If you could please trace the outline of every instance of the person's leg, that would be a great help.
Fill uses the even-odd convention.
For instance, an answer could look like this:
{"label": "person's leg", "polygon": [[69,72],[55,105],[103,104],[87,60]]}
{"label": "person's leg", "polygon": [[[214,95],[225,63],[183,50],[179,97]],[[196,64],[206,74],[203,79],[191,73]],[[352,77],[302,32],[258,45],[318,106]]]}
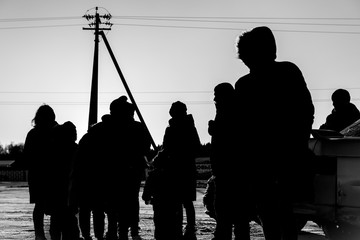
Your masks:
{"label": "person's leg", "polygon": [[154,202],[153,203],[153,213],[154,231],[154,237],[156,240],[161,239],[162,228],[161,215],[161,209],[158,203]]}
{"label": "person's leg", "polygon": [[[217,213],[216,231],[215,229],[214,235],[215,239],[224,240],[231,240],[232,238],[232,226],[231,221],[229,221],[228,217],[219,213],[218,215]],[[219,212],[218,210],[217,212]]]}
{"label": "person's leg", "polygon": [[108,211],[107,211],[108,229],[106,235],[106,240],[116,240],[117,238],[117,219],[116,212],[112,211],[114,210],[110,210]]}
{"label": "person's leg", "polygon": [[182,235],[182,220],[180,223],[179,219],[181,215],[179,212],[182,211],[182,206],[179,202],[179,204],[170,203],[165,201],[157,201],[153,203],[154,218],[155,234],[154,236],[156,240],[167,240],[171,239],[176,240],[181,239]]}
{"label": "person's leg", "polygon": [[[183,232],[182,233],[183,223],[183,206],[180,202],[178,203],[174,203],[171,207],[170,209],[174,209],[171,211],[173,212],[170,218],[171,219],[175,219],[173,220],[174,224],[174,232],[175,236],[174,239],[176,240],[180,239],[184,239]],[[196,240],[196,237],[194,233],[195,238]]]}
{"label": "person's leg", "polygon": [[80,238],[80,231],[78,223],[78,219],[76,217],[74,212],[69,209],[67,209],[63,219],[63,231],[62,240],[79,240]]}
{"label": "person's leg", "polygon": [[131,235],[133,239],[140,239],[139,234],[140,226],[139,228],[140,217],[139,219],[140,210],[140,206],[139,195],[141,184],[141,173],[138,173],[138,175],[135,179],[134,182],[133,193],[134,195],[132,201],[131,199],[132,211],[132,215],[130,223],[130,229]]}
{"label": "person's leg", "polygon": [[298,232],[297,228],[296,219],[293,210],[293,193],[291,188],[295,185],[292,177],[288,177],[284,179],[286,180],[281,180],[280,183],[278,198],[277,199],[280,218],[279,220],[282,236],[282,240],[297,240],[298,236]]}
{"label": "person's leg", "polygon": [[188,201],[183,204],[185,209],[187,222],[186,226],[190,228],[196,229],[195,228],[196,224],[195,220],[195,210],[194,205],[192,201]]}
{"label": "person's leg", "polygon": [[44,208],[42,204],[36,203],[35,204],[33,212],[33,221],[35,233],[35,236],[37,240],[42,240],[47,238],[45,238],[44,225]]}
{"label": "person's leg", "polygon": [[285,203],[282,207],[281,212],[282,210],[281,219],[281,226],[282,236],[282,240],[297,240],[298,238],[298,231],[297,229],[295,215],[294,215],[292,207]]}
{"label": "person's leg", "polygon": [[93,210],[93,217],[94,233],[95,237],[99,240],[102,240],[104,236],[105,222],[105,215],[104,211],[100,208],[97,208]]}
{"label": "person's leg", "polygon": [[49,233],[50,231],[51,240],[59,240],[61,239],[62,229],[62,223],[61,214],[60,212],[56,212],[52,214],[51,213],[50,220],[50,228]]}
{"label": "person's leg", "polygon": [[86,206],[81,206],[79,209],[79,224],[82,236],[85,240],[91,240],[90,227],[91,212],[90,207]]}
{"label": "person's leg", "polygon": [[184,234],[184,239],[189,239],[195,240],[196,238],[196,232],[195,213],[195,209],[192,201],[187,201],[183,203],[183,205],[185,209],[186,214],[186,218],[187,222]]}
{"label": "person's leg", "polygon": [[119,240],[128,240],[128,231],[130,226],[128,216],[125,209],[125,211],[123,212],[117,212],[118,231]]}
{"label": "person's leg", "polygon": [[135,201],[134,199],[133,212],[133,217],[131,219],[130,228],[131,236],[134,238],[139,236],[139,220],[140,203],[138,197]]}
{"label": "person's leg", "polygon": [[232,204],[231,199],[232,195],[228,185],[228,180],[219,177],[215,179],[216,186],[214,204],[216,216],[216,229],[214,233],[215,240],[232,240],[232,212],[235,209],[231,209]]}
{"label": "person's leg", "polygon": [[238,220],[234,225],[234,230],[235,240],[250,240],[250,231],[249,220],[246,218],[240,218],[242,219],[238,219]]}
{"label": "person's leg", "polygon": [[266,240],[281,240],[281,221],[280,223],[281,216],[278,199],[279,195],[278,188],[275,182],[267,181],[266,183],[265,180],[263,182],[256,185],[256,198],[257,208],[262,226],[264,234]]}

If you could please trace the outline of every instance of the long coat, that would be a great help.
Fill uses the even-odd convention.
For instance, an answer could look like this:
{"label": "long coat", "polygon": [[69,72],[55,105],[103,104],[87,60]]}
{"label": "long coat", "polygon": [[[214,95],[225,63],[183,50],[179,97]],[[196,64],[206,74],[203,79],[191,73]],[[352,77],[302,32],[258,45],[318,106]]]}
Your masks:
{"label": "long coat", "polygon": [[73,170],[74,162],[78,146],[74,139],[66,135],[66,129],[62,128],[62,125],[58,125],[54,130],[55,130],[54,138],[52,142],[53,161],[49,169],[51,174],[49,177],[49,182],[51,186],[47,195],[48,202],[47,205],[47,210],[50,214],[53,213],[64,213],[69,205],[69,196],[71,188],[71,174]]}
{"label": "long coat", "polygon": [[201,145],[200,141],[194,122],[192,115],[188,114],[183,118],[177,119],[173,118],[169,120],[169,126],[166,128],[163,140],[163,149],[169,157],[168,162],[169,160],[168,166],[172,171],[175,177],[174,187],[178,190],[179,199],[183,201],[192,201],[196,200],[196,169],[195,158]]}
{"label": "long coat", "polygon": [[78,157],[77,160],[75,178],[78,183],[79,195],[80,204],[98,204],[113,207],[121,206],[138,197],[137,186],[139,179],[145,168],[146,163],[144,158],[150,149],[150,143],[148,135],[145,129],[141,123],[136,121],[130,121],[122,122],[106,115],[101,122],[95,125],[89,129],[88,133],[83,136],[79,143]]}
{"label": "long coat", "polygon": [[307,162],[310,159],[306,156],[308,153],[308,143],[314,117],[314,108],[311,96],[303,76],[299,68],[294,64],[290,62],[278,62],[274,61],[260,71],[256,72],[252,72],[240,78],[235,85],[235,89],[237,101],[238,123],[238,135],[244,140],[238,142],[238,148],[241,154],[246,172],[250,177],[266,190],[269,191],[267,185],[279,181],[286,185],[284,188],[288,196],[296,192],[295,182],[303,176],[311,164]]}
{"label": "long coat", "polygon": [[24,148],[24,152],[25,164],[29,171],[28,182],[29,185],[30,203],[40,203],[44,204],[46,200],[46,195],[50,187],[49,184],[49,176],[52,174],[49,171],[53,155],[52,156],[51,147],[53,128],[55,127],[49,128],[33,127],[28,133],[25,140]]}

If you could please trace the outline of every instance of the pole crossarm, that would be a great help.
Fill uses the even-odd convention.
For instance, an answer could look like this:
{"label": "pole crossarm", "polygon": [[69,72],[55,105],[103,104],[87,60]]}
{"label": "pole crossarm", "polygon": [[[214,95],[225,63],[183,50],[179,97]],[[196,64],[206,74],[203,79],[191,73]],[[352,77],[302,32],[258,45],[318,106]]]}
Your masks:
{"label": "pole crossarm", "polygon": [[[98,107],[98,70],[99,40],[99,32],[105,30],[111,30],[111,28],[107,28],[101,27],[105,25],[112,27],[112,23],[109,22],[111,18],[111,14],[106,14],[100,15],[98,12],[99,8],[96,6],[94,14],[85,14],[83,17],[92,22],[89,23],[90,28],[83,28],[83,30],[93,30],[95,37],[94,57],[93,64],[93,70],[91,88],[90,102],[89,111],[89,115],[88,130],[93,124],[97,123]],[[103,22],[101,21],[103,18]]]}
{"label": "pole crossarm", "polygon": [[113,52],[106,37],[106,36],[103,31],[99,31],[101,32],[99,33],[102,37],[110,55],[112,59],[118,73],[126,91],[128,95],[130,100],[134,106],[135,108],[135,110],[141,122],[145,128],[148,134],[151,141],[151,145],[152,145],[154,150],[157,151],[157,147],[144,120],[140,111],[133,96],[122,72],[117,61]]}
{"label": "pole crossarm", "polygon": [[[99,28],[98,30],[101,31],[108,31],[112,29],[110,28]],[[96,30],[95,28],[83,28],[83,30]]]}

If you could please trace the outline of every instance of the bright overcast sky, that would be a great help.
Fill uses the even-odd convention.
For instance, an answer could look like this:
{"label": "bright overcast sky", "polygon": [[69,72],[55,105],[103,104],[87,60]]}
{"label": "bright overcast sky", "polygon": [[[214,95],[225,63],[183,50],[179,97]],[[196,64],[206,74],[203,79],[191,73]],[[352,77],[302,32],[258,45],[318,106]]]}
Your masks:
{"label": "bright overcast sky", "polygon": [[[41,0],[0,0],[0,66],[1,71],[0,90],[0,144],[23,143],[27,133],[32,128],[31,122],[38,107],[45,102],[54,108],[59,124],[69,120],[77,126],[79,139],[87,130],[94,47],[94,32],[81,30],[89,23],[82,17],[89,9],[90,14],[97,5],[102,13],[110,12],[112,28],[106,36],[155,142],[160,145],[169,119],[168,111],[172,102],[179,100],[187,103],[188,113],[193,114],[202,143],[211,141],[207,131],[207,121],[214,118],[213,89],[216,84],[226,81],[234,84],[239,77],[249,71],[236,56],[235,39],[244,30],[263,25],[269,26],[274,32],[277,41],[279,61],[287,60],[296,63],[302,71],[312,95],[316,110],[313,128],[319,128],[332,108],[330,98],[332,92],[337,88],[347,88],[350,92],[354,103],[360,108],[360,2],[356,0],[305,0],[301,1],[283,0],[194,0],[103,0],[99,1],[83,0],[55,1]],[[105,46],[101,40],[99,60],[99,118],[110,111],[108,107],[112,100],[126,93]],[[256,89],[249,89],[256,99]]]}

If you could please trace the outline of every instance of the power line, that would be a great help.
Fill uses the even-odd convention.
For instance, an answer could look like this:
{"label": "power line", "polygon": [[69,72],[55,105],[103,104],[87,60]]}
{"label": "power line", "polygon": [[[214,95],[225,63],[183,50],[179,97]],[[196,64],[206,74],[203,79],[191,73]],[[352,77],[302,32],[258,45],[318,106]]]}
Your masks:
{"label": "power line", "polygon": [[[42,92],[38,91],[0,91],[0,94],[90,94],[90,91],[74,92],[62,91],[64,92],[56,91],[46,91]],[[213,93],[213,91],[209,91],[203,90],[205,91],[199,90],[196,90],[192,91],[139,91],[137,92],[135,91],[132,93],[137,94],[196,94],[209,93]],[[119,91],[121,92],[99,92],[99,94],[124,94],[127,92],[123,92]]]}
{"label": "power line", "polygon": [[[243,31],[248,29],[240,27],[239,28],[227,27],[211,27],[191,26],[171,25],[167,25],[147,24],[124,24],[114,23],[114,25],[130,26],[141,27],[147,27],[168,28],[173,28],[194,29],[215,30],[226,30]],[[360,31],[329,31],[309,30],[294,30],[276,29],[272,29],[272,31],[277,32],[285,32],[306,33],[316,33],[335,34],[360,34]]]}
{"label": "power line", "polygon": [[40,17],[34,18],[14,18],[0,19],[0,22],[27,22],[32,21],[46,21],[63,20],[81,20],[81,17],[79,16],[74,16],[72,17],[46,17],[38,18]]}
{"label": "power line", "polygon": [[[173,25],[168,25],[146,24],[130,24],[114,23],[114,25],[125,26],[144,27],[159,28],[163,28],[186,29],[191,29],[214,30],[226,30],[239,31],[243,31],[247,30],[247,28],[241,27],[236,28],[232,27],[207,27],[195,26]],[[326,34],[351,34],[355,35],[360,34],[360,31],[331,31],[309,30],[296,30],[276,29],[272,29],[272,31],[277,32],[309,33]],[[75,27],[84,26],[84,24],[66,24],[62,25],[50,25],[32,26],[28,26],[6,27],[0,27],[0,30],[4,30],[25,29],[48,28],[67,27]]]}
{"label": "power line", "polygon": [[[130,16],[132,15],[127,15],[121,16],[112,16],[113,18],[122,19],[139,19],[172,20],[184,20],[188,19],[199,20],[210,20],[208,19],[217,20],[276,20],[316,20],[325,21],[323,20],[332,21],[360,21],[360,18],[356,17],[239,17],[217,16],[162,16],[136,15]],[[69,16],[63,17],[45,17],[23,18],[0,18],[0,22],[19,22],[40,21],[44,21],[67,20],[80,20],[83,18],[80,16]]]}
{"label": "power line", "polygon": [[[44,103],[44,101],[33,101],[29,102],[29,101],[25,102],[21,101],[0,101],[0,106],[3,105],[18,105],[22,106],[27,105],[40,105]],[[46,101],[46,104],[53,105],[70,105],[74,106],[83,105],[87,106],[90,104],[87,102],[68,102],[50,101]],[[170,101],[149,101],[145,102],[138,102],[139,105],[170,105],[174,102]],[[190,105],[201,105],[214,104],[213,101],[183,101],[185,104]],[[101,105],[105,105],[108,106],[111,102],[111,101],[107,102],[100,102],[97,104]]]}
{"label": "power line", "polygon": [[52,28],[56,27],[54,28],[61,27],[75,27],[84,26],[84,24],[65,24],[61,25],[50,25],[34,26],[24,26],[8,27],[0,27],[0,30],[4,30],[19,29],[27,29],[44,28]]}
{"label": "power line", "polygon": [[[360,24],[346,23],[313,22],[314,20],[329,21],[358,21],[360,18],[304,18],[266,17],[205,17],[159,16],[111,16],[114,18],[122,20],[151,21],[163,21],[172,22],[176,21],[181,22],[204,23],[251,24],[294,25],[317,26],[350,27],[359,27]],[[202,26],[171,25],[157,24],[152,24],[148,23],[144,24],[128,23],[116,23],[116,25],[142,27],[150,27],[173,28],[201,29],[214,30],[247,30],[243,27],[224,27]],[[0,23],[39,21],[71,20],[80,20],[80,17],[46,17],[42,18],[26,18],[0,19]],[[278,29],[274,29],[274,31],[283,32],[315,33],[346,34],[360,34],[360,31],[332,31],[310,30]],[[1,30],[35,28],[67,27],[72,27],[86,25],[84,24],[59,24],[55,25],[43,25],[21,26],[0,27]],[[311,22],[280,22],[278,21],[274,22],[274,20],[284,20],[289,21],[300,20],[313,21]],[[245,20],[253,20],[251,21],[243,21]],[[262,20],[260,21],[252,21],[254,20]],[[272,20],[270,21],[263,21],[265,20]]]}
{"label": "power line", "polygon": [[[224,20],[219,20],[216,18],[208,18],[210,19],[204,18],[167,18],[159,17],[161,18],[153,17],[137,17],[139,18],[131,17],[123,17],[119,16],[119,17],[114,16],[112,17],[117,19],[134,20],[140,20],[138,21],[148,20],[155,21],[184,22],[209,23],[220,23],[243,24],[267,24],[290,25],[294,25],[317,26],[338,26],[359,27],[360,25],[360,24],[352,24],[346,23],[348,24],[340,23],[324,23],[304,22],[279,22],[257,21],[245,21],[243,20],[241,21],[229,18],[228,18]],[[256,20],[256,18],[253,19]],[[265,19],[260,19],[263,20]]]}
{"label": "power line", "polygon": [[[0,94],[90,94],[90,91],[38,91],[0,91]],[[133,91],[134,94],[213,94],[213,90],[184,90],[182,91]],[[124,91],[99,91],[99,94],[126,94],[126,92]],[[309,88],[310,91],[333,91],[337,89],[338,88]],[[345,89],[350,90],[360,90],[360,87],[348,87]]]}
{"label": "power line", "polygon": [[[21,106],[40,105],[44,103],[44,101],[30,101],[32,102],[26,101],[27,102],[19,101],[0,101],[0,106],[4,105],[13,106]],[[73,106],[87,106],[90,104],[87,102],[70,102],[50,101],[45,101],[46,104],[52,105]],[[138,102],[138,105],[147,106],[153,106],[170,105],[174,102],[170,101],[141,101],[143,102]],[[212,105],[215,103],[212,101],[182,101],[187,105]],[[331,99],[324,99],[320,98],[322,99],[313,99],[312,101],[315,103],[328,102],[328,103],[332,102]],[[111,101],[107,102],[99,102],[98,104],[103,106],[107,106],[109,105]],[[360,98],[351,98],[352,102],[359,102]]]}
{"label": "power line", "polygon": [[146,18],[155,19],[153,18],[160,19],[234,19],[239,20],[249,19],[253,20],[256,19],[264,20],[268,19],[273,20],[332,20],[351,21],[355,21],[360,20],[360,18],[356,17],[240,17],[218,16],[151,16],[147,15],[147,16],[136,15],[130,16],[132,15],[128,15],[126,16],[113,16],[113,18]]}

